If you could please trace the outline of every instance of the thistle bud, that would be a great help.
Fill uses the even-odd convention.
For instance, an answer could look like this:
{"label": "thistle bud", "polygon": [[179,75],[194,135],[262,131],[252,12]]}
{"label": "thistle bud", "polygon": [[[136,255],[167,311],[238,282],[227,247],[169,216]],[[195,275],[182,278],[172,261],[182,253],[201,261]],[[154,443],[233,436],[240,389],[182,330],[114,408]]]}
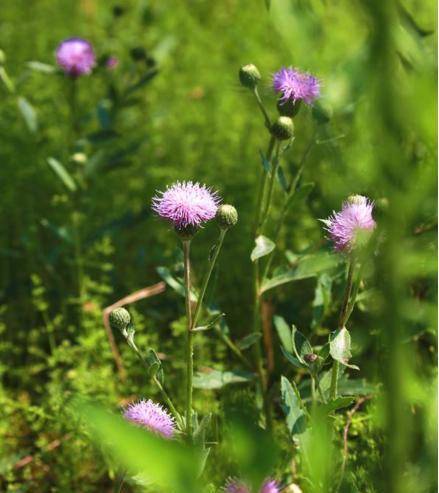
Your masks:
{"label": "thistle bud", "polygon": [[236,209],[234,206],[227,204],[223,204],[218,208],[216,216],[217,221],[221,229],[226,230],[236,225],[238,221],[238,214]]}
{"label": "thistle bud", "polygon": [[239,77],[241,85],[249,89],[253,89],[257,86],[259,81],[261,80],[261,76],[259,71],[255,65],[251,64],[248,64],[241,67],[239,71]]}
{"label": "thistle bud", "polygon": [[274,137],[279,140],[287,140],[292,138],[294,134],[294,126],[293,121],[290,117],[286,116],[280,116],[276,122],[274,122],[271,128],[271,132]]}
{"label": "thistle bud", "polygon": [[127,332],[127,329],[131,323],[131,317],[128,311],[125,308],[121,307],[115,309],[110,313],[109,318],[110,327],[114,330],[118,330],[124,334]]}
{"label": "thistle bud", "polygon": [[301,100],[298,100],[294,101],[290,99],[286,100],[284,100],[280,98],[277,103],[277,108],[280,115],[283,116],[293,117],[296,116],[299,111],[301,102]]}
{"label": "thistle bud", "polygon": [[177,234],[183,242],[184,241],[191,240],[195,234],[198,230],[198,227],[194,225],[186,225],[188,226],[176,227],[175,230]]}

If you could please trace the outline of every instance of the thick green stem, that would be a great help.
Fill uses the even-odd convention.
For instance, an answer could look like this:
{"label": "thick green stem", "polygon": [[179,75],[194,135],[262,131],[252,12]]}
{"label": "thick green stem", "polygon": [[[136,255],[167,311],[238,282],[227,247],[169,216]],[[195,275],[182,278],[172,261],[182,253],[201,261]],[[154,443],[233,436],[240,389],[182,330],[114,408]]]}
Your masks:
{"label": "thick green stem", "polygon": [[[351,297],[353,282],[353,277],[355,266],[355,260],[352,255],[349,262],[348,274],[345,292],[343,301],[339,317],[338,324],[338,330],[343,329],[347,321],[348,317],[348,310],[349,302]],[[331,401],[337,397],[338,390],[338,386],[339,368],[340,366],[338,361],[334,361],[332,371],[331,380],[330,395]]]}
{"label": "thick green stem", "polygon": [[193,337],[192,324],[191,301],[190,261],[190,240],[183,240],[184,266],[184,280],[186,304],[187,332],[186,355],[186,432],[188,440],[192,441],[192,404],[193,382]]}
{"label": "thick green stem", "polygon": [[226,229],[221,229],[217,245],[216,244],[212,259],[209,260],[209,265],[204,278],[192,320],[191,326],[191,330],[195,329],[199,315],[201,311],[203,301],[210,279],[221,249],[223,244],[224,239],[227,231]]}

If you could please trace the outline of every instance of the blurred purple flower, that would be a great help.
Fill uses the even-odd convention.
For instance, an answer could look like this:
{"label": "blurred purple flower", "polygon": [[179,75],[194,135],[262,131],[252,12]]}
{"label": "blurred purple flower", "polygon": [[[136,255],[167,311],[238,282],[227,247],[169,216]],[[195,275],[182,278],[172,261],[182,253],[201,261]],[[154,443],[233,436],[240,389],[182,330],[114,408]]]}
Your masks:
{"label": "blurred purple flower", "polygon": [[[246,484],[239,480],[234,478],[229,478],[226,483],[223,489],[224,493],[250,493],[250,489]],[[279,493],[280,491],[279,487],[276,481],[269,479],[267,479],[263,484],[259,492],[262,493]]]}
{"label": "blurred purple flower", "polygon": [[373,208],[373,202],[364,196],[354,195],[344,202],[340,212],[334,212],[328,219],[323,221],[336,250],[341,251],[350,251],[357,246],[365,242],[375,228],[376,224],[372,216]]}
{"label": "blurred purple flower", "polygon": [[107,69],[112,70],[116,68],[119,64],[119,60],[118,58],[114,56],[111,56],[106,60],[105,65]]}
{"label": "blurred purple flower", "polygon": [[64,72],[72,77],[77,77],[83,75],[90,74],[96,62],[96,58],[91,44],[86,40],[79,38],[71,38],[65,40],[60,43],[56,51],[56,60],[58,64]]}
{"label": "blurred purple flower", "polygon": [[164,192],[160,192],[152,199],[152,208],[159,216],[172,222],[177,229],[182,229],[191,226],[198,227],[215,217],[220,199],[215,192],[203,185],[189,181],[190,182],[177,182],[170,186]]}
{"label": "blurred purple flower", "polygon": [[290,67],[291,68],[282,68],[273,75],[273,87],[276,92],[281,93],[281,100],[285,101],[290,100],[294,102],[301,100],[308,104],[312,104],[315,99],[320,96],[320,83],[317,78],[307,73],[303,73]]}
{"label": "blurred purple flower", "polygon": [[131,404],[125,409],[123,415],[129,421],[161,436],[165,438],[172,438],[175,431],[175,425],[174,418],[159,404],[155,403],[151,400],[141,400],[141,401]]}

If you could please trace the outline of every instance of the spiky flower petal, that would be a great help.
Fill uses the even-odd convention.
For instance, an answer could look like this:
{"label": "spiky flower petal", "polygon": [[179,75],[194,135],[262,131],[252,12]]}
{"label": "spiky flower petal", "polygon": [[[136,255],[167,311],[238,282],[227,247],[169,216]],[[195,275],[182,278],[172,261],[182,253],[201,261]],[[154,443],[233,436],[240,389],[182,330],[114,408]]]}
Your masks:
{"label": "spiky flower petal", "polygon": [[[226,493],[250,493],[250,488],[246,484],[239,480],[235,478],[229,478],[226,482],[225,486],[223,490]],[[279,493],[280,489],[277,482],[270,479],[266,479],[262,485],[258,493]]]}
{"label": "spiky flower petal", "polygon": [[310,74],[301,72],[296,69],[290,68],[282,68],[273,75],[273,87],[276,92],[281,94],[281,100],[285,102],[290,101],[303,101],[308,104],[312,104],[315,99],[319,97],[320,93],[320,83],[318,79]]}
{"label": "spiky flower petal", "polygon": [[86,40],[79,38],[72,38],[64,40],[60,43],[56,51],[56,59],[57,63],[66,74],[72,77],[76,77],[90,73],[95,65],[96,59],[92,45]]}
{"label": "spiky flower petal", "polygon": [[278,484],[275,480],[269,479],[263,483],[262,489],[261,487],[260,493],[279,493],[280,489]]}
{"label": "spiky flower petal", "polygon": [[350,251],[356,247],[364,243],[369,237],[376,225],[372,215],[374,205],[372,201],[365,197],[356,194],[343,203],[341,212],[334,212],[328,219],[324,221],[326,225],[325,229],[327,230],[336,250],[341,251]]}
{"label": "spiky flower petal", "polygon": [[204,223],[215,217],[220,199],[217,193],[203,185],[191,181],[187,182],[178,182],[168,187],[164,192],[160,192],[152,199],[152,208],[159,216],[172,222],[176,229],[180,230],[189,227],[200,227]]}
{"label": "spiky flower petal", "polygon": [[157,434],[165,438],[172,438],[175,432],[175,425],[174,418],[159,404],[155,403],[150,399],[148,400],[142,400],[128,406],[124,411],[123,416],[129,421],[137,425],[145,428],[152,432]]}

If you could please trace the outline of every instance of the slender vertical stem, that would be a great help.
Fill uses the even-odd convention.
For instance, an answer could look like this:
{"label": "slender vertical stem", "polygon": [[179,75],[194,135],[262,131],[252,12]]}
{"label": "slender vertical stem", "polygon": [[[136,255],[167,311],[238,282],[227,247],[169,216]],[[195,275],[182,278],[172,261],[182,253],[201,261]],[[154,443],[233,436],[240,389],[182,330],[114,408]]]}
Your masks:
{"label": "slender vertical stem", "polygon": [[278,141],[276,145],[275,155],[273,161],[270,178],[269,186],[265,203],[264,209],[262,215],[261,222],[261,226],[263,226],[268,216],[271,204],[274,187],[275,178],[279,167],[279,154],[280,146]]}
{"label": "slender vertical stem", "polygon": [[215,248],[212,259],[209,260],[209,265],[203,280],[202,286],[197,302],[192,320],[191,327],[191,331],[195,328],[202,306],[203,301],[208,285],[210,279],[221,249],[223,244],[224,239],[227,231],[226,229],[221,229],[218,241],[214,248]]}
{"label": "slender vertical stem", "polygon": [[[352,255],[349,262],[348,275],[347,279],[345,292],[343,301],[339,317],[338,326],[338,330],[343,329],[347,321],[347,316],[349,303],[351,295],[353,283],[353,277],[355,266],[355,261]],[[340,366],[338,361],[334,361],[333,365],[331,378],[330,397],[332,399],[336,399],[338,390],[339,365]]]}
{"label": "slender vertical stem", "polygon": [[193,364],[193,337],[192,324],[191,301],[190,259],[190,240],[183,240],[184,266],[184,280],[186,304],[187,332],[187,339],[186,356],[187,360],[186,369],[186,431],[188,440],[192,441],[192,408]]}
{"label": "slender vertical stem", "polygon": [[257,87],[255,87],[253,91],[255,97],[258,105],[263,115],[266,127],[269,129],[271,128],[271,123],[269,115],[264,106],[261,98],[258,91]]}
{"label": "slender vertical stem", "polygon": [[[257,201],[256,206],[256,210],[254,226],[254,235],[257,236],[261,221],[262,207],[265,191],[268,174],[264,166],[261,171],[260,184],[259,182]],[[266,156],[266,160],[271,164],[272,155],[274,148],[275,142],[275,138],[271,135]]]}

